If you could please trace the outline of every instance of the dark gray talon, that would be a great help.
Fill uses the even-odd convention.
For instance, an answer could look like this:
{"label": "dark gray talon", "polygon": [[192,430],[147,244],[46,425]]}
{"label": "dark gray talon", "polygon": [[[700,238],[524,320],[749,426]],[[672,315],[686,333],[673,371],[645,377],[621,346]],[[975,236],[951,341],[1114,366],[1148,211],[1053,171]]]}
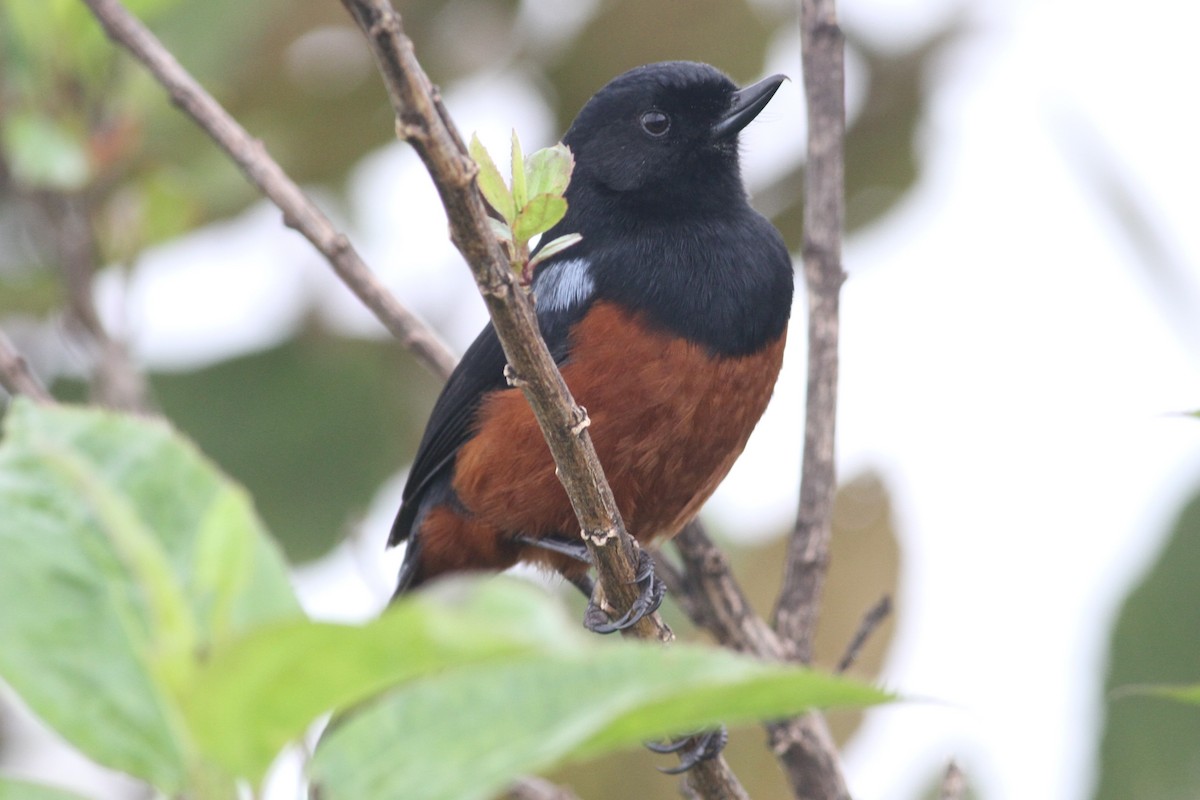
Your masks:
{"label": "dark gray talon", "polygon": [[666,744],[648,743],[645,746],[652,751],[658,753],[680,752],[680,762],[677,766],[669,768],[657,768],[663,773],[673,775],[688,771],[698,763],[715,758],[722,752],[728,740],[728,734],[725,726],[720,728],[685,737]]}
{"label": "dark gray talon", "polygon": [[590,631],[600,634],[608,634],[626,629],[633,626],[644,617],[658,609],[666,595],[666,586],[655,573],[652,558],[643,550],[639,550],[637,570],[634,581],[640,589],[639,595],[628,611],[618,619],[614,620],[590,599],[584,619],[584,626]]}

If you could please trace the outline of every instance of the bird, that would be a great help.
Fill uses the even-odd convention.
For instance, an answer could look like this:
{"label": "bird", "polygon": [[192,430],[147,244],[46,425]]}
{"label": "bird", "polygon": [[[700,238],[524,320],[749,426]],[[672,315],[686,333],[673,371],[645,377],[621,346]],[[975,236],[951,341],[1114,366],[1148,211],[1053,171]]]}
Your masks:
{"label": "bird", "polygon": [[[590,434],[627,529],[640,544],[650,545],[673,536],[696,515],[738,458],[768,404],[781,367],[793,294],[793,264],[777,228],[751,207],[740,173],[738,134],[764,109],[786,77],[776,74],[742,89],[717,68],[697,62],[671,61],[639,66],[609,81],[585,103],[561,140],[575,157],[565,215],[540,241],[578,232],[582,240],[536,265],[531,286],[539,329],[576,402],[588,410]],[[506,358],[490,323],[469,347],[435,403],[410,471],[387,544],[408,543],[398,577],[397,597],[441,576],[464,571],[501,571],[522,562],[548,567],[590,594],[589,562],[575,516],[532,411],[520,391],[505,379]],[[645,581],[639,606],[618,620],[597,619],[591,607],[584,623],[600,633],[623,629],[659,605],[663,591],[647,560],[638,577]]]}

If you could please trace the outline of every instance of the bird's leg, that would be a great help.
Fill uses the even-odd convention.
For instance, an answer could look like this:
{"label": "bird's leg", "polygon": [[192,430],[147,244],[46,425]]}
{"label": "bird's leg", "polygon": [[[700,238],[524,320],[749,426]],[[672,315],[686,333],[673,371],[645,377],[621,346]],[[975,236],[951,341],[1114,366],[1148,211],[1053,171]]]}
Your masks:
{"label": "bird's leg", "polygon": [[[608,634],[632,627],[642,618],[658,609],[665,597],[666,586],[655,573],[652,559],[646,551],[639,549],[635,581],[641,591],[628,611],[618,619],[613,620],[607,611],[596,600],[596,583],[585,575],[568,579],[590,600],[584,618],[584,626],[590,631],[601,634]],[[564,555],[591,566],[592,559],[583,540],[572,540],[554,536],[536,537],[520,534],[513,537],[513,541],[520,545],[539,548]]]}
{"label": "bird's leg", "polygon": [[561,554],[591,566],[592,561],[586,545],[581,539],[572,540],[555,536],[535,537],[519,534],[513,537],[513,541],[519,545],[534,547]]}

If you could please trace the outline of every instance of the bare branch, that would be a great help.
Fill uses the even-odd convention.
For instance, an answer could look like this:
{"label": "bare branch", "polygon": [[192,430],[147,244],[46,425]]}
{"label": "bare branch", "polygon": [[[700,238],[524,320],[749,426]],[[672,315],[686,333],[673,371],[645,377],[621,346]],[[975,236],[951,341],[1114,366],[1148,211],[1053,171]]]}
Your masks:
{"label": "bare branch", "polygon": [[681,557],[683,569],[679,585],[671,587],[673,596],[679,600],[695,623],[710,631],[722,646],[742,653],[752,653],[766,660],[787,661],[788,655],[785,645],[753,608],[731,571],[728,560],[723,552],[706,534],[699,520],[693,520],[673,541]]}
{"label": "bare branch", "polygon": [[884,595],[877,603],[868,610],[838,663],[835,671],[839,673],[845,672],[857,659],[867,640],[892,611],[892,604],[890,596]]}
{"label": "bare branch", "polygon": [[524,777],[514,782],[509,788],[504,800],[578,800],[577,796],[567,788],[559,786],[540,778],[532,777]]}
{"label": "bare branch", "polygon": [[749,795],[725,765],[723,757],[719,756],[713,760],[699,762],[685,774],[679,790],[685,797],[718,800],[749,800]]}
{"label": "bare branch", "polygon": [[951,761],[948,766],[941,785],[939,796],[940,800],[963,800],[967,793],[967,782],[964,774],[955,762]]}
{"label": "bare branch", "polygon": [[83,0],[100,22],[110,38],[133,54],[168,92],[173,103],[190,116],[232,159],[251,182],[282,210],[285,224],[300,232],[324,255],[336,273],[387,329],[431,371],[444,379],[451,373],[456,359],[427,324],[401,304],[375,277],[348,239],[300,189],[270,156],[261,142],[251,137],[190,75],[148,30],[117,0]]}
{"label": "bare branch", "polygon": [[[835,457],[836,402],[838,373],[839,290],[845,278],[841,263],[841,241],[844,217],[844,39],[836,18],[836,0],[801,0],[801,43],[808,126],[804,215],[804,270],[808,301],[808,370],[804,448],[799,509],[795,529],[790,540],[782,588],[774,612],[774,627],[792,654],[804,663],[811,663],[813,642],[829,555],[832,507],[836,488]],[[821,800],[838,800],[849,797],[833,745],[822,718],[812,714],[770,727],[772,748],[784,767],[797,797]]]}
{"label": "bare branch", "polygon": [[66,311],[68,326],[83,334],[93,360],[89,392],[92,401],[104,406],[142,415],[150,410],[146,380],[129,355],[124,342],[112,336],[105,327],[95,306],[94,293],[94,278],[99,266],[99,249],[90,217],[87,198],[80,194],[42,193],[36,197],[48,215],[55,230],[54,241],[67,293],[68,303]]}
{"label": "bare branch", "polygon": [[54,404],[54,399],[41,382],[30,370],[24,358],[18,353],[4,333],[0,330],[0,386],[13,395],[24,395],[41,404]]}
{"label": "bare branch", "polygon": [[804,716],[767,725],[769,746],[783,768],[797,800],[850,800],[850,795],[841,772],[836,746],[823,717],[816,712]]}
{"label": "bare branch", "polygon": [[808,139],[804,217],[804,269],[808,300],[808,371],[805,434],[800,503],[795,530],[789,546],[783,587],[774,612],[775,629],[793,647],[800,661],[809,664],[827,563],[835,482],[834,444],[838,367],[839,291],[844,278],[841,263],[841,239],[844,213],[843,146],[845,131],[844,88],[844,39],[836,19],[835,0],[801,0],[801,40],[808,123]]}

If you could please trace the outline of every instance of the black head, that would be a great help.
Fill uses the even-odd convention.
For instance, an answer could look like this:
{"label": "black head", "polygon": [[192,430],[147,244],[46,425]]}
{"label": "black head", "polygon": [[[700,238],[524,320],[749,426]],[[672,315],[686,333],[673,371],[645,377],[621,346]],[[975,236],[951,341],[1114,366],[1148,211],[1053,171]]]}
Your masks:
{"label": "black head", "polygon": [[692,62],[663,62],[640,67],[620,75],[597,92],[582,109],[562,140],[573,150],[577,165],[572,187],[578,183],[612,195],[613,199],[643,207],[683,200],[690,205],[711,203],[714,209],[745,196],[739,173],[737,135],[769,101],[785,77],[777,75],[741,90],[726,75],[709,65]]}

